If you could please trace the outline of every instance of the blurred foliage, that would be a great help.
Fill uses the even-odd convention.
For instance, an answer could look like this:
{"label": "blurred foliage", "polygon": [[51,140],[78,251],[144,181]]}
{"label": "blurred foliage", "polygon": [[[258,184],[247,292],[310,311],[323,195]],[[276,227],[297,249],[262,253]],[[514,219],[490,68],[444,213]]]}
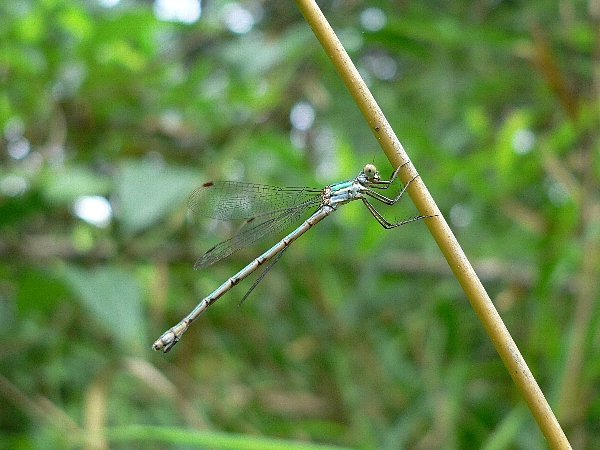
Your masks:
{"label": "blurred foliage", "polygon": [[[355,176],[366,163],[375,162],[385,177],[392,172],[369,129],[292,1],[203,2],[200,18],[190,23],[157,20],[157,1],[123,0],[111,8],[98,0],[21,0],[0,5],[0,360],[0,448],[277,448],[317,444],[383,449],[546,448],[546,443],[422,221],[385,232],[360,204],[347,205],[297,241],[239,309],[235,307],[253,280],[245,281],[211,308],[168,355],[151,352],[151,342],[266,246],[244,250],[201,272],[192,271],[194,259],[229,232],[186,213],[186,198],[195,186],[210,179],[234,179],[271,184],[320,186]],[[320,2],[476,268],[575,448],[600,448],[598,295],[600,222],[599,173],[600,2],[592,1],[478,1],[473,2],[351,1]],[[109,200],[112,213],[103,223],[86,218],[76,206],[85,199]],[[416,213],[409,200],[382,211],[391,219],[407,218]],[[295,128],[290,118],[298,104],[315,115],[306,128]],[[242,17],[247,29],[232,27]]]}

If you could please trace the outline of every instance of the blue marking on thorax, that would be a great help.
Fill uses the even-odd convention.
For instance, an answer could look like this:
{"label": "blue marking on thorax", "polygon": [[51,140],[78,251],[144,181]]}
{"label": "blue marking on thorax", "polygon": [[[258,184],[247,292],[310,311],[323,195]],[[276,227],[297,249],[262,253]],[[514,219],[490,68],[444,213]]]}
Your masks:
{"label": "blue marking on thorax", "polygon": [[329,198],[329,204],[335,208],[341,204],[347,203],[360,197],[361,185],[355,180],[346,181],[337,183],[330,186],[331,188],[331,192]]}

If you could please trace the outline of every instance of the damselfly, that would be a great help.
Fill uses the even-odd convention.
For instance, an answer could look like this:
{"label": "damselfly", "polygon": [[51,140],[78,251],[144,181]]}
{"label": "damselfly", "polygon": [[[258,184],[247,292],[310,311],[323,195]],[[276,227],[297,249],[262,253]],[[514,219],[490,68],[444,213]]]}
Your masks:
{"label": "damselfly", "polygon": [[389,180],[382,180],[375,166],[368,163],[356,178],[332,184],[322,189],[299,187],[284,188],[272,186],[228,181],[205,183],[194,190],[189,200],[189,209],[201,215],[221,220],[244,220],[243,226],[229,239],[214,246],[196,261],[194,268],[199,269],[212,264],[243,248],[262,241],[286,228],[298,220],[312,207],[318,207],[301,225],[264,253],[256,258],[206,297],[184,318],[155,341],[152,348],[166,353],[177,343],[188,328],[211,304],[266,262],[273,260],[243,298],[242,302],[293,241],[345,203],[360,199],[383,227],[388,229],[431,216],[417,216],[407,220],[393,223],[386,220],[375,208],[369,200],[371,198],[391,206],[400,199],[408,186],[417,177],[411,178],[395,198],[389,198],[376,191],[388,189],[405,163],[395,170]]}

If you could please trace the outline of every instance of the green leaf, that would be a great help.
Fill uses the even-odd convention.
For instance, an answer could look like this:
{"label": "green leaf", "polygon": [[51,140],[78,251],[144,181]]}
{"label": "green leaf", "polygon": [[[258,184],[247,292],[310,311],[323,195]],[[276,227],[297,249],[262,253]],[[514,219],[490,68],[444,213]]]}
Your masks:
{"label": "green leaf", "polygon": [[168,167],[149,161],[126,161],[121,167],[117,180],[117,192],[119,200],[118,215],[126,232],[133,234],[144,230],[156,224],[168,214],[177,206],[184,204],[198,179],[197,175],[192,171],[180,168]]}
{"label": "green leaf", "polygon": [[82,269],[72,266],[67,266],[65,270],[65,278],[85,308],[95,321],[105,328],[108,334],[112,336],[118,343],[127,347],[145,341],[144,325],[141,307],[141,292],[137,281],[123,270],[115,267],[101,267],[94,269]]}

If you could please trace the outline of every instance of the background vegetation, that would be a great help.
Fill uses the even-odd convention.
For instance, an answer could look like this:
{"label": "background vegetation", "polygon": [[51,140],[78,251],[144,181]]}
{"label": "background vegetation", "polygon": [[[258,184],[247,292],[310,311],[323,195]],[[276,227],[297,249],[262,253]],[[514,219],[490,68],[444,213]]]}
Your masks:
{"label": "background vegetation", "polygon": [[[0,5],[0,448],[223,448],[232,445],[282,446],[300,442],[383,449],[546,448],[545,441],[423,223],[385,232],[360,204],[348,205],[297,241],[239,309],[235,307],[253,280],[243,283],[212,306],[167,356],[150,351],[151,343],[213,289],[269,244],[245,250],[199,273],[192,270],[194,259],[232,230],[193,218],[186,210],[186,198],[197,184],[213,179],[234,179],[272,184],[318,186],[355,176],[366,163],[375,162],[386,177],[391,171],[376,142],[292,1],[204,1],[197,20],[188,15],[177,20],[163,2],[135,1],[21,0]],[[575,448],[600,448],[598,294],[600,221],[599,172],[600,2],[573,1],[350,1],[320,2],[469,256]],[[382,211],[391,219],[408,218],[416,212],[408,200]]]}

